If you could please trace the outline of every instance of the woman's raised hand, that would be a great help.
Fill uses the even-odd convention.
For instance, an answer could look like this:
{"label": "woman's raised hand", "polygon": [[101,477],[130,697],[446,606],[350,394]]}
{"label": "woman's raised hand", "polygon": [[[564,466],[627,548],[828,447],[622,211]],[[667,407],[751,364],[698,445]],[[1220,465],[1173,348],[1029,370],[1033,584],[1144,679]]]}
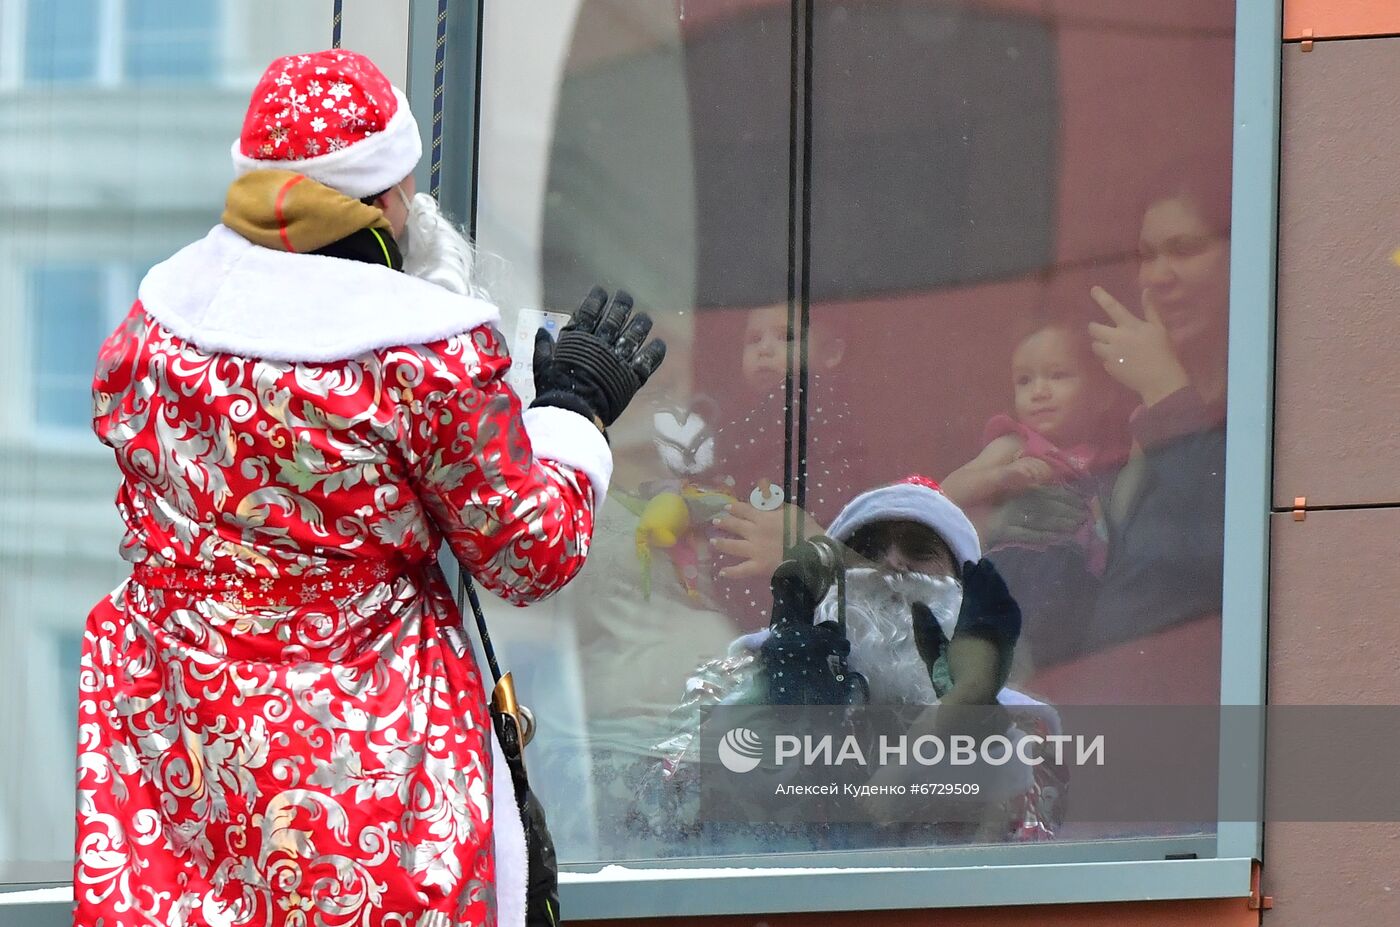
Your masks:
{"label": "woman's raised hand", "polygon": [[1087,327],[1093,342],[1091,347],[1109,375],[1139,395],[1144,405],[1151,406],[1190,384],[1189,376],[1177,356],[1165,324],[1150,303],[1144,303],[1146,318],[1140,319],[1103,288],[1094,286],[1089,293],[1113,324],[1093,322]]}

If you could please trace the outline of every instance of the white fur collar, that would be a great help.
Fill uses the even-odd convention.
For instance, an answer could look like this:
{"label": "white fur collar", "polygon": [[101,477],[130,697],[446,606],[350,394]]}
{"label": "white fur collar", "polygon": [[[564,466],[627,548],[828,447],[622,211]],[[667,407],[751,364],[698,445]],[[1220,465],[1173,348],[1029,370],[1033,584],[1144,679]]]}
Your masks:
{"label": "white fur collar", "polygon": [[139,285],[139,297],[146,311],[176,335],[206,351],[283,361],[325,362],[348,359],[370,350],[440,340],[499,320],[499,309],[485,301],[469,298],[388,268],[332,257],[281,252],[255,245],[222,224],[216,226],[205,236],[151,269]]}

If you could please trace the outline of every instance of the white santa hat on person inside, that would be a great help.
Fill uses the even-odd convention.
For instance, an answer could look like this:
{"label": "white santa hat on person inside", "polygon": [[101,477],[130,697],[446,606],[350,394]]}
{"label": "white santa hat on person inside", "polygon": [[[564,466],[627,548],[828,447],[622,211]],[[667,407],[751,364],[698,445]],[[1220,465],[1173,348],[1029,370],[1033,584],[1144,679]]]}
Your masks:
{"label": "white santa hat on person inside", "polygon": [[364,55],[339,49],[280,57],[267,68],[254,89],[239,139],[232,146],[231,153],[237,175],[260,169],[282,169],[299,173],[357,199],[384,193],[413,172],[423,152],[419,130],[404,94]]}
{"label": "white santa hat on person inside", "polygon": [[924,525],[940,536],[950,547],[960,566],[967,562],[977,563],[981,558],[980,542],[975,527],[961,509],[943,493],[938,483],[926,477],[913,475],[897,482],[862,493],[845,506],[828,528],[827,535],[837,541],[847,544],[859,529],[874,523],[888,521],[909,521]]}

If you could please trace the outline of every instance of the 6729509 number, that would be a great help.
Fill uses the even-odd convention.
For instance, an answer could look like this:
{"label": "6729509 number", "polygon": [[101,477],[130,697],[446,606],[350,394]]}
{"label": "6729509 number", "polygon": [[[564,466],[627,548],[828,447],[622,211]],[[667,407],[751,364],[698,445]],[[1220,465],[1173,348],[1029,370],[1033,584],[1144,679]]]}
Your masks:
{"label": "6729509 number", "polygon": [[910,794],[933,796],[975,795],[980,794],[980,783],[942,783],[930,782],[911,784],[908,788]]}

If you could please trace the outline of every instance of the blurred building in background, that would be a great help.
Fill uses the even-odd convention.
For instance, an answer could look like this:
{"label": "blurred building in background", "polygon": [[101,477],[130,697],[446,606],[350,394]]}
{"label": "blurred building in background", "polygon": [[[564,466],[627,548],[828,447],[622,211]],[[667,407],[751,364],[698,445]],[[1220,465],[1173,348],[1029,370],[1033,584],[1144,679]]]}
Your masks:
{"label": "blurred building in background", "polygon": [[[118,478],[109,453],[90,431],[90,385],[96,348],[131,305],[144,270],[217,224],[232,171],[228,152],[239,131],[252,85],[268,62],[279,55],[331,45],[331,2],[262,0],[0,0],[0,349],[0,744],[0,882],[61,878],[72,855],[72,792],[76,705],[75,675],[86,612],[128,572],[116,553],[121,531],[113,501]],[[386,69],[402,83],[405,3],[389,3],[370,53],[390,49]],[[345,40],[370,38],[367,29]]]}

